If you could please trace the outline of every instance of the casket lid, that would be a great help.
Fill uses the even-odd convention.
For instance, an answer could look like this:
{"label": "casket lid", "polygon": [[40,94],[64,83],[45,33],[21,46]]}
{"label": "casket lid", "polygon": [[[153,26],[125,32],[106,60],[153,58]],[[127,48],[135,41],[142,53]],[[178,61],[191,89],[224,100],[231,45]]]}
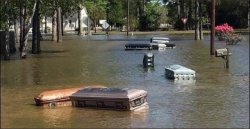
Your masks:
{"label": "casket lid", "polygon": [[91,88],[85,88],[71,95],[70,97],[85,98],[83,97],[90,98],[122,98],[126,98],[131,99],[136,98],[140,96],[148,94],[147,93],[147,92],[143,90],[134,89],[130,89],[124,88],[125,89],[115,88],[93,88],[89,87]]}
{"label": "casket lid", "polygon": [[169,40],[169,38],[167,37],[152,37],[152,40]]}
{"label": "casket lid", "polygon": [[[37,96],[34,98],[36,98],[43,101],[52,100],[65,98],[69,98],[69,96],[78,91],[82,89],[86,88],[86,86],[81,86],[83,87],[69,88],[65,89],[61,89],[55,90],[45,91],[41,93]],[[98,87],[100,88],[105,86],[99,85],[95,85],[93,86],[87,86],[87,88],[90,87]]]}
{"label": "casket lid", "polygon": [[167,69],[168,69],[176,73],[186,73],[195,74],[195,71],[180,65],[176,64],[175,65],[171,65],[171,66],[164,68]]}

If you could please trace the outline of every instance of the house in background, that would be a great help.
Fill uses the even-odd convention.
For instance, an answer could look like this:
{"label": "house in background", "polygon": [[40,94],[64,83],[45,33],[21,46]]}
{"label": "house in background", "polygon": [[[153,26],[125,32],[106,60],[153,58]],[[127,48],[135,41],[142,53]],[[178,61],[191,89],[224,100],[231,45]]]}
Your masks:
{"label": "house in background", "polygon": [[[77,12],[68,17],[64,17],[63,26],[63,30],[66,32],[70,32],[74,31],[79,28],[78,25],[78,14]],[[89,18],[87,14],[87,11],[85,7],[84,6],[80,12],[81,14],[82,26],[84,35],[90,28],[88,30],[88,26],[91,27],[89,26],[93,23],[92,22]],[[53,18],[49,17],[47,19],[47,27],[48,33],[51,33],[52,31],[52,19]],[[41,26],[41,33],[44,33],[45,27],[45,20],[43,17]]]}

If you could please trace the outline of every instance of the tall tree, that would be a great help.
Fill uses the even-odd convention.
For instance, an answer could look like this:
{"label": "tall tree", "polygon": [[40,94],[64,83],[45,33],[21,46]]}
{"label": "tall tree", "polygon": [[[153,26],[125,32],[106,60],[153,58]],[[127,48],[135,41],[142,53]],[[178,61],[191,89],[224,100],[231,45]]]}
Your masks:
{"label": "tall tree", "polygon": [[54,9],[54,13],[52,19],[52,39],[53,41],[57,41],[57,13],[56,9]]}
{"label": "tall tree", "polygon": [[37,5],[35,11],[32,23],[33,27],[32,28],[32,52],[33,54],[37,54],[40,53],[40,35],[41,37],[40,30],[40,0],[36,0]]}
{"label": "tall tree", "polygon": [[78,31],[78,35],[82,35],[83,34],[82,25],[82,15],[81,11],[82,9],[80,3],[78,6],[78,26],[79,30]]}
{"label": "tall tree", "polygon": [[148,2],[150,3],[147,3],[145,7],[145,11],[143,15],[140,19],[140,30],[144,31],[147,30],[155,30],[159,27],[160,23],[161,16],[163,12],[161,11],[164,10],[164,7],[161,6],[160,3],[154,3]]}
{"label": "tall tree", "polygon": [[123,6],[121,5],[123,5],[122,1],[124,0],[110,0],[109,7],[109,15],[108,20],[109,18],[109,23],[112,25],[116,25],[116,27],[120,27],[120,26],[124,25],[125,10],[123,10]]}
{"label": "tall tree", "polygon": [[1,17],[3,18],[2,22],[4,30],[3,45],[4,43],[3,47],[4,45],[4,58],[5,60],[9,60],[10,58],[9,45],[10,47],[9,42],[9,33],[8,18],[9,18],[8,15],[9,7],[8,9],[9,5],[8,7],[8,2],[7,0],[3,0],[1,3],[4,5],[3,8],[3,14],[0,15],[2,15]]}
{"label": "tall tree", "polygon": [[200,26],[199,21],[200,20],[199,13],[199,4],[198,0],[195,0],[195,40],[200,40],[200,32],[199,34],[200,31],[199,30]]}
{"label": "tall tree", "polygon": [[105,12],[106,12],[105,10],[107,2],[106,0],[84,0],[84,2],[83,2],[85,7],[86,7],[88,14],[89,17],[94,21],[94,25],[95,31],[96,33],[96,25],[98,24],[98,20],[106,18],[105,17]]}
{"label": "tall tree", "polygon": [[61,19],[62,21],[61,16],[61,7],[57,7],[57,42],[62,42],[62,32],[61,23],[62,25]]}
{"label": "tall tree", "polygon": [[33,3],[33,7],[32,11],[29,7],[29,5],[32,5],[32,2],[25,0],[24,8],[23,23],[22,32],[23,30],[22,35],[23,33],[21,44],[22,42],[22,45],[20,49],[21,50],[20,53],[21,58],[26,58],[28,50],[28,33],[30,29],[31,24],[31,20],[32,20],[34,15],[37,3],[38,2]]}

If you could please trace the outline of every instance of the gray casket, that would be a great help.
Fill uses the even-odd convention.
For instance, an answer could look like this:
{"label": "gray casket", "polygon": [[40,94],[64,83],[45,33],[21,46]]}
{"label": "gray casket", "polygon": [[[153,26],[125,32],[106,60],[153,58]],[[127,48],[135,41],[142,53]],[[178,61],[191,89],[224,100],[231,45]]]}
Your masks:
{"label": "gray casket", "polygon": [[153,37],[152,39],[151,37],[151,42],[154,43],[169,43],[169,38],[165,37]]}
{"label": "gray casket", "polygon": [[169,66],[171,67],[166,67],[165,69],[165,73],[168,78],[177,80],[179,79],[186,80],[195,79],[195,71],[180,65],[176,64],[174,65]]}
{"label": "gray casket", "polygon": [[86,88],[77,92],[70,96],[71,102],[72,100],[72,105],[76,107],[86,107],[99,108],[106,109],[125,110],[132,110],[137,109],[146,105],[147,105],[147,92],[143,90],[133,89],[129,89],[109,88]]}
{"label": "gray casket", "polygon": [[154,67],[154,57],[153,53],[146,53],[145,55],[144,53],[143,64],[144,68],[150,67]]}

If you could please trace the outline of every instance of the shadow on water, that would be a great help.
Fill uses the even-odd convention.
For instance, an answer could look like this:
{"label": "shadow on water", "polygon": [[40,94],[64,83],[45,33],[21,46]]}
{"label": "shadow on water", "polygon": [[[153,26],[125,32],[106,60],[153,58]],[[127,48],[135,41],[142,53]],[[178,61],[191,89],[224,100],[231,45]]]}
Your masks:
{"label": "shadow on water", "polygon": [[42,50],[41,53],[46,53],[50,54],[59,53],[65,53],[69,51],[65,50],[61,50],[63,51],[57,50]]}

